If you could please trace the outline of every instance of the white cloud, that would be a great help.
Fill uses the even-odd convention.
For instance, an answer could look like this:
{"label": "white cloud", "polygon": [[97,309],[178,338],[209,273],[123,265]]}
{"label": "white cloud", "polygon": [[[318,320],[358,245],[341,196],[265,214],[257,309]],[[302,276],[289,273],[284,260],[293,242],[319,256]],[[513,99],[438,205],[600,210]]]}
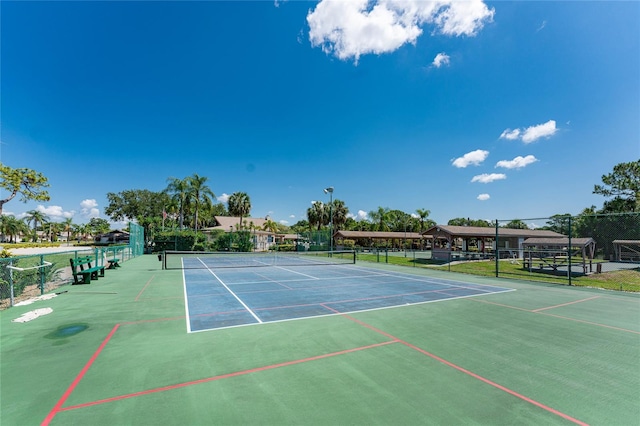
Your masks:
{"label": "white cloud", "polygon": [[471,182],[489,183],[493,182],[497,180],[501,180],[506,179],[507,176],[504,174],[498,174],[496,173],[488,174],[484,173],[486,174],[477,175],[472,178]]}
{"label": "white cloud", "polygon": [[514,140],[518,139],[520,135],[520,130],[518,129],[513,130],[509,129],[505,129],[500,136],[501,139]]}
{"label": "white cloud", "polygon": [[489,199],[490,199],[490,195],[486,193],[485,193],[477,195],[479,196],[476,198],[481,201],[485,201]]}
{"label": "white cloud", "polygon": [[50,220],[54,222],[73,217],[76,211],[64,211],[61,206],[50,206],[46,207],[42,205],[38,205],[36,210],[44,214]]}
{"label": "white cloud", "polygon": [[549,120],[548,122],[541,124],[528,127],[525,129],[514,129],[516,130],[506,129],[500,136],[501,139],[515,140],[520,139],[526,144],[532,143],[541,138],[548,138],[552,136],[557,132],[556,121],[554,120]]}
{"label": "white cloud", "polygon": [[286,226],[287,225],[290,223],[286,220],[280,220],[279,223]]}
{"label": "white cloud", "polygon": [[541,124],[529,127],[524,130],[522,137],[522,141],[526,144],[533,142],[541,138],[548,138],[552,136],[557,132],[556,123],[554,120],[549,120],[548,122]]}
{"label": "white cloud", "polygon": [[81,209],[81,213],[84,217],[89,218],[96,218],[100,216],[99,210],[97,207],[98,205],[95,199],[85,199],[80,203]]}
{"label": "white cloud", "polygon": [[545,28],[547,23],[546,19],[545,21],[544,19],[543,21],[539,27],[537,28],[536,32],[538,32]]}
{"label": "white cloud", "polygon": [[366,220],[367,220],[368,216],[367,217],[367,212],[363,210],[358,210],[357,214],[348,213],[347,216],[348,217],[352,218],[357,221]]}
{"label": "white cloud", "polygon": [[461,168],[465,168],[470,165],[478,165],[482,163],[486,159],[489,154],[488,151],[478,149],[478,150],[473,151],[466,154],[461,157],[455,159],[452,163],[455,167]]}
{"label": "white cloud", "polygon": [[450,63],[450,56],[449,56],[443,52],[437,54],[432,63],[433,67],[439,68],[444,65],[449,65]]}
{"label": "white cloud", "polygon": [[533,155],[527,155],[526,157],[518,156],[511,160],[502,160],[497,163],[495,167],[500,167],[510,169],[515,169],[522,168],[528,165],[538,161]]}
{"label": "white cloud", "polygon": [[216,198],[218,202],[223,203],[227,203],[229,198],[229,195],[225,193],[224,193]]}
{"label": "white cloud", "polygon": [[310,43],[314,47],[320,46],[325,53],[334,55],[340,59],[345,60],[353,58],[356,63],[363,54],[381,54],[394,51],[406,43],[415,44],[422,31],[422,25],[430,24],[435,27],[433,33],[454,36],[473,36],[487,23],[492,21],[495,10],[489,8],[480,0],[438,2],[418,0],[351,0],[347,1],[321,0],[307,16]]}
{"label": "white cloud", "polygon": [[292,214],[288,217],[291,219],[295,219],[297,217],[293,214]]}

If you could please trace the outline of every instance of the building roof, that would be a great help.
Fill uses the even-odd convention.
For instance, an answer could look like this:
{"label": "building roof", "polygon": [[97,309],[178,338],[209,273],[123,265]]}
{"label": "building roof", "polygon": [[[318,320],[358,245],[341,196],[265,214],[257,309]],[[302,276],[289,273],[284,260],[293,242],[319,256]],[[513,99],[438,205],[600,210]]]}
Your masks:
{"label": "building roof", "polygon": [[[214,216],[215,219],[218,225],[214,227],[206,228],[208,230],[213,230],[220,229],[226,231],[232,230],[236,231],[240,222],[240,218],[231,216]],[[267,221],[267,219],[261,218],[256,218],[246,217],[242,219],[243,225],[245,224],[247,230],[252,222],[254,227],[258,229],[262,229]]]}
{"label": "building roof", "polygon": [[351,231],[341,230],[334,233],[335,237],[342,238],[358,239],[359,238],[384,239],[420,239],[425,238],[420,233],[414,232],[394,232],[372,231]]}
{"label": "building roof", "polygon": [[[436,225],[423,232],[424,235],[447,234],[453,237],[480,237],[491,238],[496,236],[496,227],[453,226],[449,225]],[[566,236],[555,232],[547,230],[513,229],[509,228],[498,228],[498,237],[512,237],[529,238],[533,237],[548,238],[561,238]]]}
{"label": "building roof", "polygon": [[[561,238],[527,238],[522,245],[527,246],[550,246],[561,247],[569,245],[569,239],[570,238],[566,237]],[[594,238],[571,238],[571,247],[584,247],[590,244],[595,244]]]}

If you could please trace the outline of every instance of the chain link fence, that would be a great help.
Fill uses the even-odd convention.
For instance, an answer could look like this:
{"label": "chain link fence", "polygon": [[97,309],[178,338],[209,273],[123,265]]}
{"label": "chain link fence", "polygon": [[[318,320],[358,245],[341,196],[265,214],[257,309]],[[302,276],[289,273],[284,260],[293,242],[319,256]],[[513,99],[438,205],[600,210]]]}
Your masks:
{"label": "chain link fence", "polygon": [[[118,259],[118,263],[126,262],[132,258],[142,255],[144,250],[144,232],[141,226],[130,223],[130,239],[128,245],[116,245],[97,247],[78,247],[74,249],[64,250],[43,249],[43,253],[0,258],[0,309],[4,309],[22,300],[41,295],[55,290],[62,286],[71,284],[74,280],[70,260],[85,256],[93,257],[92,266],[108,266],[110,260]],[[10,251],[11,247],[4,247]]]}
{"label": "chain link fence", "polygon": [[356,246],[358,260],[418,267],[424,267],[447,271],[541,282],[640,292],[640,213],[635,213],[572,216],[564,215],[542,218],[507,220],[496,220],[492,228],[442,226],[424,234],[427,251],[379,249]]}
{"label": "chain link fence", "polygon": [[92,266],[108,266],[109,259],[118,259],[118,263],[125,262],[134,257],[134,252],[129,244],[114,246],[94,248],[90,247],[73,250],[0,258],[0,308],[4,309],[22,300],[41,295],[73,282],[73,277],[70,260],[89,255],[93,258]]}

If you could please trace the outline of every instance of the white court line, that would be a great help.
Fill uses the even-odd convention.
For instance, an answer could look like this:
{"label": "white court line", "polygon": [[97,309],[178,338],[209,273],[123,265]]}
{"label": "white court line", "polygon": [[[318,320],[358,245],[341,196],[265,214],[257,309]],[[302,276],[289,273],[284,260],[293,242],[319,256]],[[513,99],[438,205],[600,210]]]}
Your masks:
{"label": "white court line", "polygon": [[[404,304],[405,305],[395,305],[352,311],[335,313],[321,314],[312,316],[300,317],[296,317],[270,321],[262,324],[270,324],[284,322],[303,320],[334,316],[340,316],[357,314],[365,312],[369,312],[390,309],[401,308],[405,308],[408,306],[413,306],[462,299],[470,298],[482,296],[486,296],[488,294],[473,294],[475,295],[457,296],[451,297]],[[222,330],[226,329],[251,326],[256,324],[246,323],[248,324],[240,324],[216,328],[197,330],[193,333]],[[495,292],[489,294],[495,294],[500,293],[518,291],[515,289],[505,289],[504,290]],[[332,302],[322,302],[328,304]]]}
{"label": "white court line", "polygon": [[209,269],[205,263],[201,261],[208,271],[217,279],[234,298],[258,321],[258,323],[263,323],[263,321],[244,303],[226,284],[210,269]]}
{"label": "white court line", "polygon": [[183,263],[182,266],[183,287],[184,295],[185,306],[186,320],[187,332],[190,333],[192,332],[190,324],[190,316],[188,302],[188,297],[186,284],[186,280],[184,264],[184,260],[182,258],[181,262]]}
{"label": "white court line", "polygon": [[306,274],[293,270],[288,269],[283,267],[278,266],[274,266],[279,269],[280,269],[297,274],[310,278],[314,280],[320,280],[320,278]]}

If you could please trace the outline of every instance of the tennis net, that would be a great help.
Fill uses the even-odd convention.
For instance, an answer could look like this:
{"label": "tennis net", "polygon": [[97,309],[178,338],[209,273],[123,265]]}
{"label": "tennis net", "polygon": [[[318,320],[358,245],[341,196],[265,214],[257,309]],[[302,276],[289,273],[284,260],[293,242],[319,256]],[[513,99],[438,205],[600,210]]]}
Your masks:
{"label": "tennis net", "polygon": [[356,259],[355,251],[349,250],[345,251],[321,251],[299,252],[207,252],[181,251],[163,251],[163,269],[177,269],[236,268],[273,266],[302,266],[321,265],[354,264]]}

